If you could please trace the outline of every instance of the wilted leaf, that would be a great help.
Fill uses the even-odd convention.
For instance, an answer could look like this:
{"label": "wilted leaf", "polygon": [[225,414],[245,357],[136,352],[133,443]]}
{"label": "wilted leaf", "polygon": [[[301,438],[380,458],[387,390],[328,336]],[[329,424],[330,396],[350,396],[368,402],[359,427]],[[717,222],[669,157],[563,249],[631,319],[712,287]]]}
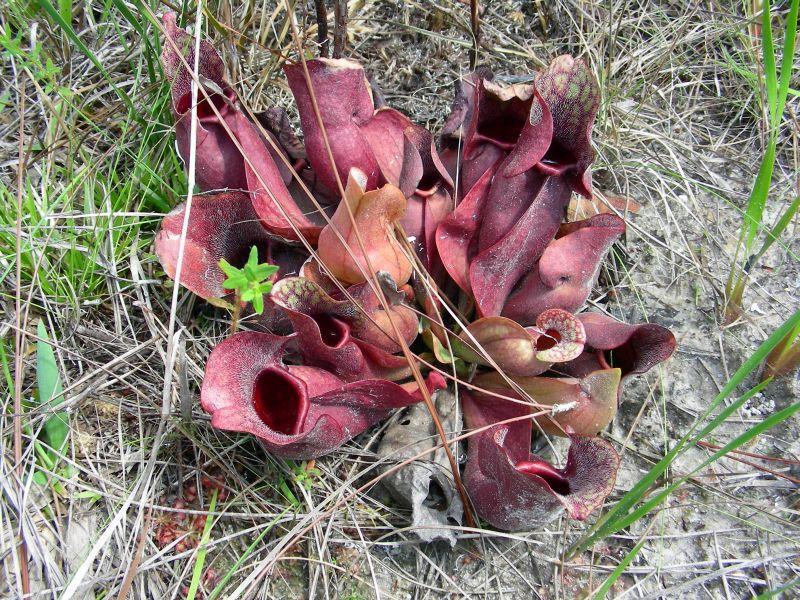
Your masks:
{"label": "wilted leaf", "polygon": [[[445,451],[441,447],[384,478],[382,482],[395,499],[412,509],[412,525],[414,533],[426,542],[442,539],[454,546],[456,539],[455,531],[447,527],[461,524],[463,506],[454,485]],[[381,458],[390,459],[400,462],[431,448],[439,441],[430,413],[422,403],[411,406],[401,418],[388,428],[378,449],[378,454]],[[461,428],[461,422],[457,416],[455,396],[443,388],[432,395],[445,432],[449,434],[459,432]],[[388,470],[393,465],[389,464],[383,470]]]}
{"label": "wilted leaf", "polygon": [[597,214],[613,214],[615,210],[622,214],[638,213],[641,208],[641,204],[630,198],[604,193],[604,200],[598,197],[586,198],[578,196],[574,196],[569,203],[567,211],[567,221],[570,222],[587,219]]}

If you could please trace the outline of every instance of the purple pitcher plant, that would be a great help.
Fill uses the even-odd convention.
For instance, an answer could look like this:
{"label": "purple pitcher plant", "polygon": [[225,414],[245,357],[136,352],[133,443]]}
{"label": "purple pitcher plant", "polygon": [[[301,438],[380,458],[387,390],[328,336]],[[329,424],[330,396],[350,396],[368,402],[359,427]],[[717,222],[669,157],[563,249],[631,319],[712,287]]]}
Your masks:
{"label": "purple pitcher plant", "polygon": [[[582,312],[610,248],[625,234],[625,222],[613,212],[566,223],[566,209],[573,193],[592,198],[592,129],[601,93],[587,63],[562,55],[525,84],[506,85],[481,68],[457,83],[455,101],[438,138],[398,110],[379,104],[362,65],[347,59],[287,60],[283,70],[299,114],[302,144],[281,106],[253,115],[226,78],[222,57],[203,39],[196,62],[191,35],[177,27],[174,13],[163,17],[166,34],[162,62],[170,84],[178,152],[187,165],[193,153],[197,188],[184,230],[187,206],[182,203],[165,217],[154,247],[167,276],[175,278],[183,236],[180,284],[215,305],[232,302],[219,262],[242,265],[254,245],[261,261],[278,266],[268,301],[274,319],[252,322],[257,331],[237,331],[214,348],[208,360],[199,400],[216,428],[253,435],[275,456],[308,459],[328,454],[399,409],[421,400],[406,353],[428,356],[435,364],[419,363],[442,387],[454,367],[470,387],[459,392],[469,441],[463,484],[476,513],[490,525],[505,530],[525,529],[562,512],[582,520],[603,503],[613,488],[620,459],[611,443],[599,436],[615,417],[624,381],[668,359],[675,347],[674,335],[658,324],[627,325],[601,312]],[[567,436],[571,444],[563,468],[530,452],[534,435]],[[427,352],[432,344],[452,352]]]}

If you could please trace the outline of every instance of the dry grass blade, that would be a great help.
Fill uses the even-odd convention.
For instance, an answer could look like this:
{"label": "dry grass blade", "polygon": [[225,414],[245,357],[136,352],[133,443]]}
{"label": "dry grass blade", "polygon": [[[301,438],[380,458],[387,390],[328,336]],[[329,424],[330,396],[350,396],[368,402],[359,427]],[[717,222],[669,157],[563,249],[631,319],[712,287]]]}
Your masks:
{"label": "dry grass blade", "polygon": [[[24,506],[25,484],[25,465],[22,459],[22,363],[25,340],[24,327],[22,320],[22,293],[23,285],[21,269],[22,219],[23,206],[22,199],[26,155],[24,147],[25,107],[25,95],[20,95],[18,153],[18,166],[16,218],[16,276],[15,309],[16,327],[15,331],[13,429],[13,443],[17,482],[18,506]],[[22,525],[23,521],[21,513],[18,520],[19,526],[17,551],[18,561],[17,565],[20,590],[23,595],[30,594],[30,579],[28,569],[28,557],[27,546]]]}

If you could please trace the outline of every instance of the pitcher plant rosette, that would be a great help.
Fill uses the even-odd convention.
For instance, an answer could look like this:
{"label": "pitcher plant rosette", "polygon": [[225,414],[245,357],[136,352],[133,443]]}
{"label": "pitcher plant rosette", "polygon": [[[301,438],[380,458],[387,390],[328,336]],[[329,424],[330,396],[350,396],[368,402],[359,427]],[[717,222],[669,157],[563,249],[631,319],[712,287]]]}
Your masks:
{"label": "pitcher plant rosette", "polygon": [[[193,151],[197,187],[185,227],[186,205],[177,206],[164,220],[154,246],[166,274],[174,278],[182,246],[181,285],[216,305],[232,301],[220,260],[241,267],[255,245],[261,261],[278,266],[267,301],[269,318],[245,319],[241,328],[211,351],[199,399],[215,428],[255,435],[274,456],[311,459],[329,453],[401,408],[423,400],[414,381],[408,351],[419,369],[458,386],[468,445],[462,483],[471,506],[484,521],[502,530],[521,530],[563,512],[582,520],[600,506],[613,488],[620,459],[611,443],[597,436],[615,417],[624,381],[669,358],[675,347],[674,335],[658,324],[627,325],[601,312],[583,310],[607,253],[625,232],[625,221],[611,212],[568,223],[565,212],[573,194],[592,198],[592,129],[601,93],[585,61],[561,55],[527,84],[504,85],[486,70],[477,70],[458,82],[451,111],[438,138],[395,108],[379,105],[362,65],[346,59],[287,60],[282,70],[296,103],[303,142],[279,106],[257,115],[248,111],[227,79],[222,58],[208,41],[200,41],[196,77],[193,39],[169,12],[163,19],[166,35],[162,60],[170,84],[178,152],[187,165]],[[531,452],[534,436],[566,436],[571,444],[563,468]]]}

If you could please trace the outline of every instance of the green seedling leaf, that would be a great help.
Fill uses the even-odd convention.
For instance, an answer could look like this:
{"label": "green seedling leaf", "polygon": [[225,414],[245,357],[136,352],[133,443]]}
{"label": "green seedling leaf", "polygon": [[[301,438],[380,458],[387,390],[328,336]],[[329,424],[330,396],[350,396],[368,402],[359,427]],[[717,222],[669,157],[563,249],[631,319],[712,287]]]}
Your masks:
{"label": "green seedling leaf", "polygon": [[87,500],[91,503],[97,502],[102,496],[100,493],[89,490],[86,490],[75,493],[70,497],[74,498],[83,499]]}
{"label": "green seedling leaf", "polygon": [[43,435],[48,445],[56,452],[60,452],[66,441],[69,430],[67,414],[65,411],[51,412],[56,407],[63,402],[63,391],[58,368],[52,346],[48,341],[50,339],[44,322],[40,320],[37,325],[37,332],[39,339],[37,343],[37,380],[40,406],[48,415],[45,420],[43,431]]}
{"label": "green seedling leaf", "polygon": [[321,477],[322,473],[318,468],[307,468],[307,463],[303,463],[292,468],[294,478],[296,483],[308,490],[312,489],[315,484],[315,479]]}
{"label": "green seedling leaf", "polygon": [[223,257],[219,262],[220,269],[228,276],[228,280],[225,283],[225,287],[229,289],[234,289],[238,283],[246,283],[247,279],[245,275],[241,270],[227,262]]}
{"label": "green seedling leaf", "polygon": [[220,268],[227,277],[223,283],[223,287],[234,291],[239,300],[252,303],[254,309],[257,314],[262,314],[264,309],[264,296],[271,291],[273,284],[269,279],[278,272],[279,267],[267,263],[259,264],[257,246],[252,246],[247,262],[241,269],[230,264],[224,258],[219,261]]}
{"label": "green seedling leaf", "polygon": [[263,295],[262,293],[257,293],[252,299],[253,306],[256,313],[260,315],[263,313],[264,308]]}

